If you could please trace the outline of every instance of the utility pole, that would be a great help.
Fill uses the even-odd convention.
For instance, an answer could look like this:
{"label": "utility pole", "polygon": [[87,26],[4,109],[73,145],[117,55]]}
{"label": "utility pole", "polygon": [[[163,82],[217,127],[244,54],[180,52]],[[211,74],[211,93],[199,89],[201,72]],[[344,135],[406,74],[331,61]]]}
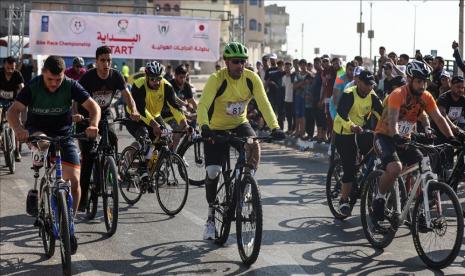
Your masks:
{"label": "utility pole", "polygon": [[[7,55],[9,55],[17,57],[21,57],[23,53],[24,43],[24,32],[26,16],[26,9],[24,3],[19,6],[15,8],[15,4],[10,4],[8,12],[8,24]],[[17,35],[17,41],[15,38],[15,32]]]}
{"label": "utility pole", "polygon": [[[360,33],[359,46],[359,55],[362,56],[362,37],[363,31],[362,29]],[[362,0],[360,0],[360,25],[364,24],[362,22]]]}
{"label": "utility pole", "polygon": [[374,37],[374,33],[372,25],[372,2],[370,2],[370,30],[368,30],[368,37],[370,41],[370,60],[373,60],[372,53],[372,40]]}
{"label": "utility pole", "polygon": [[304,57],[304,23],[302,23],[301,36],[301,59],[305,58]]}

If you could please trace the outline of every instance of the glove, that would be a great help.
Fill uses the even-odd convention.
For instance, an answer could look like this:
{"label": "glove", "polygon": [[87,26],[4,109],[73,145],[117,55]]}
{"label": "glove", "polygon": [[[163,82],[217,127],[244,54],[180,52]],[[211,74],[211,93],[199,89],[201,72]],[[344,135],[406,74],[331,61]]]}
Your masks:
{"label": "glove", "polygon": [[460,140],[464,141],[465,139],[465,131],[460,129],[459,128],[459,132],[457,136]]}
{"label": "glove", "polygon": [[204,138],[211,138],[213,136],[213,132],[212,131],[209,127],[208,125],[202,125],[201,130],[201,136]]}
{"label": "glove", "polygon": [[462,145],[462,143],[454,136],[450,136],[452,137],[448,137],[448,139],[447,143],[455,147],[461,147]]}
{"label": "glove", "polygon": [[408,142],[409,140],[409,139],[405,137],[401,137],[399,134],[395,134],[393,137],[394,141],[396,145],[402,145]]}
{"label": "glove", "polygon": [[281,129],[277,128],[275,129],[273,129],[271,133],[271,137],[276,140],[281,140],[285,139],[285,135],[283,131]]}

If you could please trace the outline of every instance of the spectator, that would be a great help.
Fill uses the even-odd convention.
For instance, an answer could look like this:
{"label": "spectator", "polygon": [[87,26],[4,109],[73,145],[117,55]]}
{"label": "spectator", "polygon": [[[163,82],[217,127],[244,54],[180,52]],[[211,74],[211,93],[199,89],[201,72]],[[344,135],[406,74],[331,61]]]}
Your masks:
{"label": "spectator", "polygon": [[174,79],[172,67],[169,63],[165,68],[166,70],[166,72],[164,76],[162,77],[165,79],[170,82]]}
{"label": "spectator", "polygon": [[185,63],[184,66],[186,70],[187,74],[186,75],[186,80],[189,84],[190,82],[190,75],[191,71],[190,67],[190,63]]}
{"label": "spectator", "polygon": [[336,57],[331,60],[331,71],[333,75],[332,76],[331,83],[329,83],[330,87],[325,87],[324,96],[324,110],[326,118],[326,122],[327,128],[326,127],[327,135],[328,136],[330,136],[332,132],[332,125],[333,121],[330,115],[329,110],[329,101],[333,94],[336,81],[337,80],[341,81],[342,78],[345,74],[345,70],[341,65],[341,61],[340,59]]}
{"label": "spectator", "polygon": [[279,76],[279,74],[273,74],[279,70],[277,66],[277,58],[276,54],[270,54],[269,57],[270,63],[270,67],[266,70],[265,75],[265,85],[267,88],[268,97],[271,104],[276,114],[276,105],[277,99],[276,99],[278,92],[281,88],[281,84],[282,76]]}
{"label": "spectator", "polygon": [[439,96],[446,92],[450,90],[451,86],[451,78],[450,73],[445,70],[443,70],[442,74],[441,72],[440,83],[439,92]]}
{"label": "spectator", "polygon": [[215,70],[217,71],[221,70],[221,65],[218,63],[216,63],[215,66]]}
{"label": "spectator", "polygon": [[435,57],[432,64],[433,64],[432,80],[427,80],[428,85],[427,90],[432,94],[435,99],[437,99],[439,95],[439,88],[441,85],[440,81],[441,75],[444,69],[444,60],[442,57],[438,56],[436,57]]}
{"label": "spectator", "polygon": [[390,52],[388,55],[388,62],[389,60],[392,64],[397,65],[398,62],[397,55],[395,52]]}
{"label": "spectator", "polygon": [[362,66],[363,68],[363,58],[360,56],[355,56],[354,59],[355,60],[358,62],[358,66]]}
{"label": "spectator", "polygon": [[325,57],[326,58],[322,58],[322,71],[318,73],[318,69],[315,63],[315,68],[317,72],[315,79],[312,86],[313,106],[313,112],[315,120],[317,127],[317,136],[315,140],[320,143],[326,141],[326,127],[327,129],[326,120],[324,100],[326,95],[331,95],[334,84],[336,73],[331,65],[329,58]]}
{"label": "spectator", "polygon": [[457,66],[461,69],[464,74],[465,72],[465,64],[461,57],[459,50],[459,44],[455,41],[453,41],[452,46],[452,47],[454,51],[453,56],[455,59]]}
{"label": "spectator", "polygon": [[294,120],[293,97],[293,88],[292,77],[291,73],[292,65],[290,62],[285,62],[284,67],[284,74],[282,78],[282,82],[285,92],[284,105],[285,103],[285,113],[287,124],[287,134],[293,133],[294,129]]}
{"label": "spectator", "polygon": [[355,62],[352,61],[347,63],[345,72],[341,76],[337,75],[336,78],[333,89],[333,93],[329,100],[328,113],[333,121],[337,113],[336,108],[343,93],[347,84],[354,80],[354,76]]}
{"label": "spectator", "polygon": [[26,85],[32,78],[33,74],[37,74],[37,68],[35,63],[32,57],[32,55],[27,54],[23,54],[22,58],[17,69],[21,74],[23,76],[24,82]]}
{"label": "spectator", "polygon": [[408,63],[410,59],[410,57],[406,54],[401,54],[399,57],[398,64],[396,65],[401,65],[406,66]]}
{"label": "spectator", "polygon": [[378,60],[378,69],[376,77],[377,81],[380,81],[382,78],[383,67],[386,62],[388,61],[388,57],[386,55],[386,50],[384,46],[380,46],[379,48],[379,52],[380,56]]}
{"label": "spectator", "polygon": [[257,66],[258,72],[258,73],[266,89],[265,80],[266,71],[269,69],[268,59],[269,61],[269,55],[264,55],[262,58],[261,66],[262,65],[261,69],[260,70]]}
{"label": "spectator", "polygon": [[88,63],[86,67],[87,71],[92,69],[97,67],[95,65],[94,63]]}
{"label": "spectator", "polygon": [[[306,113],[305,104],[305,95],[311,82],[311,77],[309,73],[306,68],[307,61],[304,59],[299,60],[299,71],[295,73],[293,81],[294,102],[295,122],[295,136],[298,138],[303,138],[305,133],[305,117]],[[314,135],[312,133],[308,135]],[[313,119],[313,115],[311,118]]]}
{"label": "spectator", "polygon": [[86,70],[85,68],[84,70],[84,61],[82,57],[75,57],[73,60],[73,62],[72,66],[66,69],[64,73],[66,76],[74,80],[78,80],[85,74]]}
{"label": "spectator", "polygon": [[299,71],[299,59],[294,59],[292,62],[292,63],[294,70],[293,74],[294,74]]}
{"label": "spectator", "polygon": [[432,68],[432,64],[434,59],[433,56],[429,55],[425,55],[423,58],[423,61],[426,63]]}
{"label": "spectator", "polygon": [[128,65],[124,62],[122,64],[121,72],[123,76],[123,77],[127,77],[128,78],[130,74],[130,69]]}

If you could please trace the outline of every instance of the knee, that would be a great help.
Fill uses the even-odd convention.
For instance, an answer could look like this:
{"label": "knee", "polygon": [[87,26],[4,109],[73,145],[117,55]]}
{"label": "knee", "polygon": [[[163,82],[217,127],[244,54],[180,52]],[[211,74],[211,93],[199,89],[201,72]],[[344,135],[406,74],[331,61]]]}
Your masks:
{"label": "knee", "polygon": [[222,167],[218,165],[210,165],[206,167],[207,175],[208,178],[212,180],[217,178],[221,172]]}
{"label": "knee", "polygon": [[394,177],[397,177],[401,172],[403,168],[402,169],[402,164],[398,161],[394,162],[389,163],[386,169],[386,172],[390,175]]}

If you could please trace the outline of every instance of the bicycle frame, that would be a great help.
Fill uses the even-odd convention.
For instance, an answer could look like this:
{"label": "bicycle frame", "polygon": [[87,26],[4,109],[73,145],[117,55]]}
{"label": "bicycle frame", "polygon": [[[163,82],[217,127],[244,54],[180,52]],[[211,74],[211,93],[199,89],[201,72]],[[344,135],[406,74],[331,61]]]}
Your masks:
{"label": "bicycle frame", "polygon": [[[421,183],[421,191],[423,195],[424,200],[423,201],[426,218],[427,227],[429,228],[431,225],[431,219],[429,210],[428,189],[430,182],[437,180],[437,175],[432,172],[430,166],[430,161],[428,156],[424,156],[420,164],[416,164],[407,168],[401,173],[399,177],[403,177],[407,175],[416,171],[420,171],[420,175],[416,179],[412,189],[410,190],[407,201],[400,215],[400,220],[402,223],[406,220],[409,209],[413,202],[417,197],[418,190]],[[396,209],[399,210],[401,206],[400,202],[399,189],[398,183],[395,183],[396,203],[397,204]],[[439,207],[439,212],[442,213],[442,211]],[[438,206],[440,207],[440,202],[438,202]]]}

